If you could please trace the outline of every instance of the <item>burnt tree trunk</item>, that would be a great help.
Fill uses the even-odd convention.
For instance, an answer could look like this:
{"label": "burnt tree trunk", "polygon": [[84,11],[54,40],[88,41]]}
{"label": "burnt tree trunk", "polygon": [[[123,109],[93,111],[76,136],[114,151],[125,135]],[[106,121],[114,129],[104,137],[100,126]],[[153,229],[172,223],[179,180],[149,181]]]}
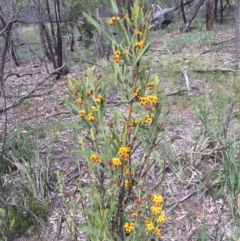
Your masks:
{"label": "burnt tree trunk", "polygon": [[206,5],[206,30],[210,31],[211,30],[213,29],[214,21],[214,0],[207,0]]}
{"label": "burnt tree trunk", "polygon": [[186,24],[186,20],[187,22],[184,8],[183,0],[180,0],[180,8],[181,10],[184,23],[185,24]]}
{"label": "burnt tree trunk", "polygon": [[235,28],[236,44],[236,50],[238,58],[239,60],[240,58],[240,2],[238,1],[236,5],[235,14]]}
{"label": "burnt tree trunk", "polygon": [[70,51],[73,52],[74,52],[74,45],[75,41],[74,36],[74,28],[73,24],[70,25],[71,29],[71,36]]}

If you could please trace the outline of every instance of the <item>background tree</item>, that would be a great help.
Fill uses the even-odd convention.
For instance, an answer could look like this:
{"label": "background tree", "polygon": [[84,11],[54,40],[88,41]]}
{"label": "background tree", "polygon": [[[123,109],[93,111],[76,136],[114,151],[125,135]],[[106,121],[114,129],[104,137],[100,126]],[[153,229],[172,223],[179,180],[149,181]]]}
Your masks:
{"label": "background tree", "polygon": [[238,58],[240,58],[240,2],[238,1],[237,0],[235,11],[235,27],[236,43],[236,47]]}
{"label": "background tree", "polygon": [[196,16],[199,10],[203,4],[204,4],[205,0],[199,0],[194,6],[194,8],[186,22],[185,25],[183,29],[184,31],[188,31],[189,28],[192,22]]}
{"label": "background tree", "polygon": [[206,5],[206,30],[212,30],[214,23],[215,17],[215,13],[214,15],[215,11],[214,10],[215,4],[214,0],[207,0]]}

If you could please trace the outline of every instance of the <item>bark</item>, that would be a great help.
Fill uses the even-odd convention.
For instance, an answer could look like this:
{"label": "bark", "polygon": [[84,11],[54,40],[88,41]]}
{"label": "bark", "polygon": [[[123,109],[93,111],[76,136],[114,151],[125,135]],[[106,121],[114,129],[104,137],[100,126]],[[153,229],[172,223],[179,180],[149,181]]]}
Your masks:
{"label": "bark", "polygon": [[189,28],[192,22],[196,16],[198,12],[198,11],[203,4],[204,4],[205,0],[201,0],[195,4],[194,9],[192,13],[186,23],[184,29],[185,27],[185,31]]}
{"label": "bark", "polygon": [[[6,37],[8,41],[7,50],[8,51],[10,56],[11,56],[13,60],[15,65],[17,66],[21,66],[20,65],[17,55],[15,48],[15,46],[13,40],[11,38],[11,31],[10,30],[8,34],[9,34],[8,39],[7,37],[4,33],[3,36],[3,37],[6,41]],[[5,28],[7,24],[6,23],[5,19],[4,19],[1,6],[0,7],[0,20],[2,24],[3,29]]]}
{"label": "bark", "polygon": [[54,5],[55,15],[57,31],[56,34],[56,45],[55,54],[57,58],[57,68],[61,67],[62,65],[63,54],[62,49],[62,43],[61,28],[60,23],[61,25],[60,12],[60,7],[59,0],[54,0]]}
{"label": "bark", "polygon": [[[43,47],[45,46],[45,53],[49,60],[52,61],[54,69],[58,68],[57,67],[53,50],[53,47],[51,42],[51,38],[47,28],[44,22],[42,22],[42,16],[40,6],[41,6],[40,1],[41,0],[37,0],[37,1],[36,5],[38,6],[37,11],[37,16],[39,20],[39,24],[40,30],[43,35],[41,38]],[[46,43],[45,41],[46,38]]]}
{"label": "bark", "polygon": [[44,24],[40,24],[39,26],[40,36],[42,46],[45,54],[48,59],[48,60],[52,62],[52,58],[49,50],[47,46],[47,43],[45,34],[43,26],[42,25]]}
{"label": "bark", "polygon": [[183,0],[180,0],[180,6],[181,10],[184,23],[185,25],[186,23],[186,17],[183,3]]}
{"label": "bark", "polygon": [[[104,55],[104,48],[103,39],[102,32],[100,31],[98,31],[98,35],[96,37],[96,48],[99,56],[101,59]],[[100,21],[99,11],[100,10],[96,9],[96,15],[97,21]]]}
{"label": "bark", "polygon": [[208,30],[208,31],[212,30],[214,23],[214,0],[207,0],[206,5],[206,30]]}
{"label": "bark", "polygon": [[218,4],[218,0],[215,0],[215,4],[214,11],[215,22],[219,21],[218,20],[217,16]]}
{"label": "bark", "polygon": [[236,5],[235,14],[235,28],[236,44],[236,50],[238,58],[239,60],[240,58],[240,2],[238,1]]}
{"label": "bark", "polygon": [[47,10],[48,18],[50,22],[50,26],[52,38],[55,40],[56,39],[55,36],[55,32],[53,23],[52,19],[51,14],[49,3],[49,1],[47,0],[45,0],[46,10]]}
{"label": "bark", "polygon": [[[222,25],[223,21],[223,15],[224,9],[223,4],[223,0],[220,0],[220,22]],[[240,0],[238,0],[238,1],[239,1]]]}
{"label": "bark", "polygon": [[71,26],[71,37],[70,50],[72,52],[74,52],[74,45],[75,41],[74,36],[74,27],[71,23],[70,28]]}

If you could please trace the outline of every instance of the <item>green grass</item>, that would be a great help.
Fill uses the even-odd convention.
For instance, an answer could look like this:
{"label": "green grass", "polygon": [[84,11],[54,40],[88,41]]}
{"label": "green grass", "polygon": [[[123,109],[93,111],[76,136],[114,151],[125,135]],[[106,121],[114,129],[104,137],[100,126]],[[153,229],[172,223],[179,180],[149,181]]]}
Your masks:
{"label": "green grass", "polygon": [[[44,222],[46,222],[49,214],[49,209],[47,204],[48,200],[47,182],[47,178],[46,174],[48,169],[47,164],[42,162],[39,158],[39,138],[41,134],[35,132],[35,140],[31,133],[27,131],[22,132],[18,127],[15,132],[13,132],[7,141],[4,156],[5,161],[0,163],[1,176],[5,171],[9,172],[10,169],[17,170],[19,180],[9,176],[8,181],[4,188],[5,192],[7,190],[9,196],[6,203],[4,199],[0,199],[0,239],[7,237],[10,241],[9,237],[14,238],[21,236],[35,235],[39,233]],[[33,131],[28,126],[26,129]]]}

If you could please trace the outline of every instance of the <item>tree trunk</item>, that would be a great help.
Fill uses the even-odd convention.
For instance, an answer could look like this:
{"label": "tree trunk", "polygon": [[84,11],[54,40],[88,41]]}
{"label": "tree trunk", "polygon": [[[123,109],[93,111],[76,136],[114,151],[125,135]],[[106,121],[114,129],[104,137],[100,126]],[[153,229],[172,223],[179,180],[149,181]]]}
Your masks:
{"label": "tree trunk", "polygon": [[[3,33],[3,37],[6,41],[6,37],[8,39],[8,43],[7,47],[8,45],[7,51],[8,49],[9,54],[12,58],[14,62],[14,63],[16,66],[20,66],[19,60],[18,60],[14,44],[13,40],[11,38],[11,31],[9,31],[9,36],[7,36],[4,34]],[[6,26],[6,22],[4,18],[2,13],[2,9],[0,5],[0,18],[3,28]]]}
{"label": "tree trunk", "polygon": [[52,38],[54,39],[54,42],[56,40],[55,35],[54,27],[52,19],[51,14],[49,3],[49,1],[47,0],[45,0],[46,10],[47,10],[48,18],[50,22],[50,26]]}
{"label": "tree trunk", "polygon": [[74,52],[74,45],[75,41],[74,36],[74,28],[73,24],[70,24],[71,30],[71,36],[70,51],[73,52]]}
{"label": "tree trunk", "polygon": [[[45,24],[42,20],[42,15],[40,6],[41,6],[40,0],[37,0],[36,2],[37,10],[36,14],[39,20],[39,26],[41,34],[43,34],[43,36],[41,38],[42,43],[44,50],[45,48],[45,53],[47,57],[50,61],[52,61],[54,69],[58,68],[57,67],[53,50],[53,47],[51,42],[51,38],[47,28]],[[45,41],[46,38],[46,43]]]}
{"label": "tree trunk", "polygon": [[[223,22],[223,13],[224,9],[223,4],[223,0],[220,0],[220,24],[224,23]],[[238,0],[238,1],[239,1],[240,0]]]}
{"label": "tree trunk", "polygon": [[184,31],[187,31],[195,17],[196,17],[198,11],[203,4],[204,4],[205,0],[201,0],[195,4],[194,9],[191,15],[187,21],[184,28]]}
{"label": "tree trunk", "polygon": [[235,14],[235,28],[236,44],[236,50],[238,58],[239,60],[240,58],[240,2],[238,1],[236,5]]}
{"label": "tree trunk", "polygon": [[40,39],[44,52],[49,61],[53,62],[52,61],[52,58],[48,48],[47,45],[46,37],[44,32],[43,23],[39,25]]}
{"label": "tree trunk", "polygon": [[186,17],[185,13],[184,8],[183,0],[180,0],[180,6],[181,10],[184,23],[185,25],[186,23]]}
{"label": "tree trunk", "polygon": [[218,4],[218,0],[215,0],[214,14],[215,22],[219,21],[218,20],[217,16]]}
{"label": "tree trunk", "polygon": [[208,31],[212,30],[214,23],[214,0],[207,0],[206,5],[206,30]]}
{"label": "tree trunk", "polygon": [[54,0],[54,4],[55,16],[57,28],[56,37],[56,43],[55,54],[57,58],[57,68],[61,67],[62,65],[63,54],[62,51],[62,43],[61,28],[60,23],[61,25],[60,13],[60,9],[59,0]]}

